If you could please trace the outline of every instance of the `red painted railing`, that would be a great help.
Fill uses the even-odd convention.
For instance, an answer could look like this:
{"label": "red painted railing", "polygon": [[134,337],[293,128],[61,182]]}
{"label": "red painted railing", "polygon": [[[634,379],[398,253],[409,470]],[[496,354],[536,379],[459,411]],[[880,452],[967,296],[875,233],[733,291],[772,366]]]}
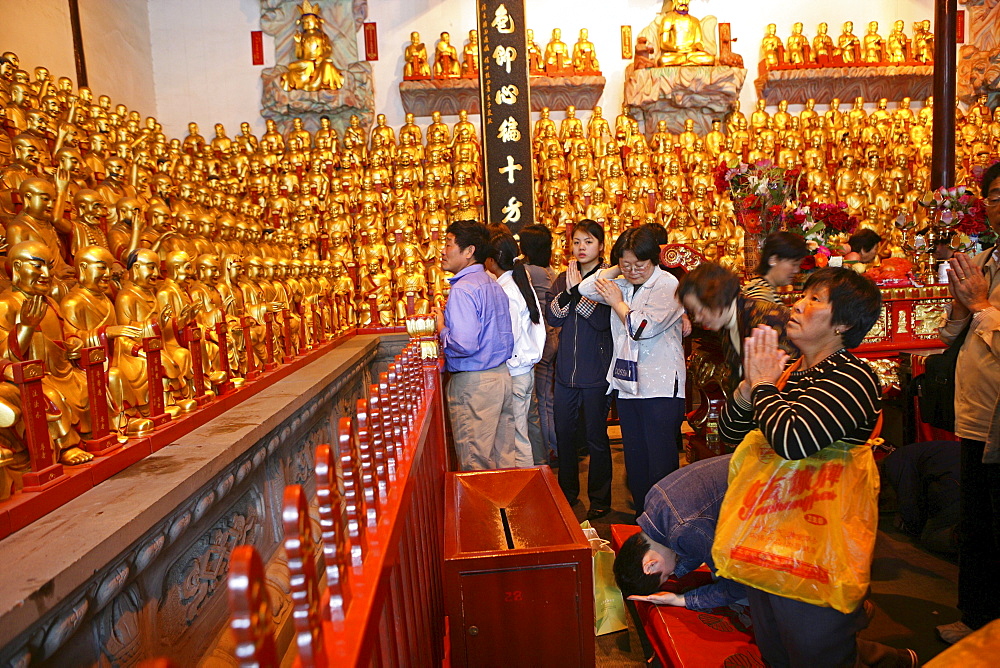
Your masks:
{"label": "red painted railing", "polygon": [[[336,445],[318,445],[315,464],[325,582],[321,588],[306,499],[300,486],[286,487],[283,510],[284,542],[290,572],[297,664],[304,666],[440,666],[443,658],[445,631],[441,574],[443,549],[444,475],[446,469],[445,428],[438,360],[421,360],[420,342],[411,342],[369,390],[368,399],[359,399],[354,416],[340,418]],[[229,581],[232,627],[237,640],[236,656],[242,666],[270,666],[277,661],[263,571],[254,548],[244,545],[233,552]]]}

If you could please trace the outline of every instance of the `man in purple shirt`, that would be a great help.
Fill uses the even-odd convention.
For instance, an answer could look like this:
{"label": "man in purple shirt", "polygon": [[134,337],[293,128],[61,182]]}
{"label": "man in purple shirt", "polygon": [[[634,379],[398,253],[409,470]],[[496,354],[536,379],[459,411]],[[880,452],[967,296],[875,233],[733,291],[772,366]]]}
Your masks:
{"label": "man in purple shirt", "polygon": [[508,299],[502,288],[485,270],[483,264],[489,253],[489,235],[485,225],[475,221],[455,221],[448,227],[443,252],[442,269],[455,275],[449,279],[451,286],[445,309],[434,308],[447,370],[450,374],[446,397],[460,467],[463,471],[514,467],[513,442],[503,444],[497,440],[498,434],[513,433],[513,429],[499,429],[504,409],[512,400],[512,384],[506,362],[512,356],[514,343]]}

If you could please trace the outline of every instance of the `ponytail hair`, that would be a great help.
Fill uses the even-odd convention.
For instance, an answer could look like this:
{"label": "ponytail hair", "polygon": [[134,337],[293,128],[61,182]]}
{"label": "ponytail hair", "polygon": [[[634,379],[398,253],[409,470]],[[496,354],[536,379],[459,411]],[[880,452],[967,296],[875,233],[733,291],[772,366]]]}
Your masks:
{"label": "ponytail hair", "polygon": [[525,268],[525,259],[521,257],[517,242],[514,237],[505,226],[490,226],[490,256],[502,271],[512,271],[512,277],[527,305],[531,322],[538,325],[541,321],[541,316],[536,296]]}

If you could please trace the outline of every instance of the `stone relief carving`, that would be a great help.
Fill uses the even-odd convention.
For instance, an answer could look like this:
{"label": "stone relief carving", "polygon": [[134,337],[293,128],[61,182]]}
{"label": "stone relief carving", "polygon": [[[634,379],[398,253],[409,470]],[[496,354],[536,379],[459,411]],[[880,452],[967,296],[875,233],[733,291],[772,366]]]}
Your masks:
{"label": "stone relief carving", "polygon": [[1000,0],[966,0],[965,5],[969,15],[969,23],[968,42],[959,48],[957,75],[958,98],[967,104],[975,102],[978,95],[987,95],[989,99],[988,104],[993,109],[1000,101]]}
{"label": "stone relief carving", "polygon": [[140,617],[142,608],[141,597],[137,588],[133,586],[115,599],[112,604],[100,612],[93,627],[94,643],[101,650],[97,662],[98,666],[110,668],[135,665],[142,659],[140,637]]}
{"label": "stone relief carving", "polygon": [[229,512],[199,538],[167,571],[160,598],[160,610],[163,621],[160,631],[164,644],[169,645],[176,641],[199,617],[204,608],[224,585],[231,553],[236,546],[244,544],[255,544],[258,539],[264,511],[263,498],[258,490],[252,488],[241,497]]}

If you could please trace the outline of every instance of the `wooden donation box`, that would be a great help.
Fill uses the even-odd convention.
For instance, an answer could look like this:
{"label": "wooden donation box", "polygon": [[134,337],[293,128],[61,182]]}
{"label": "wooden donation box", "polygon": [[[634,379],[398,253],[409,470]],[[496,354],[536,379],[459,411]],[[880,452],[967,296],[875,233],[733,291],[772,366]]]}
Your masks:
{"label": "wooden donation box", "polygon": [[595,658],[592,560],[590,547],[551,470],[546,466],[535,468],[449,473],[446,482],[444,570],[445,605],[449,621],[452,666],[478,667],[537,666],[593,666]]}

